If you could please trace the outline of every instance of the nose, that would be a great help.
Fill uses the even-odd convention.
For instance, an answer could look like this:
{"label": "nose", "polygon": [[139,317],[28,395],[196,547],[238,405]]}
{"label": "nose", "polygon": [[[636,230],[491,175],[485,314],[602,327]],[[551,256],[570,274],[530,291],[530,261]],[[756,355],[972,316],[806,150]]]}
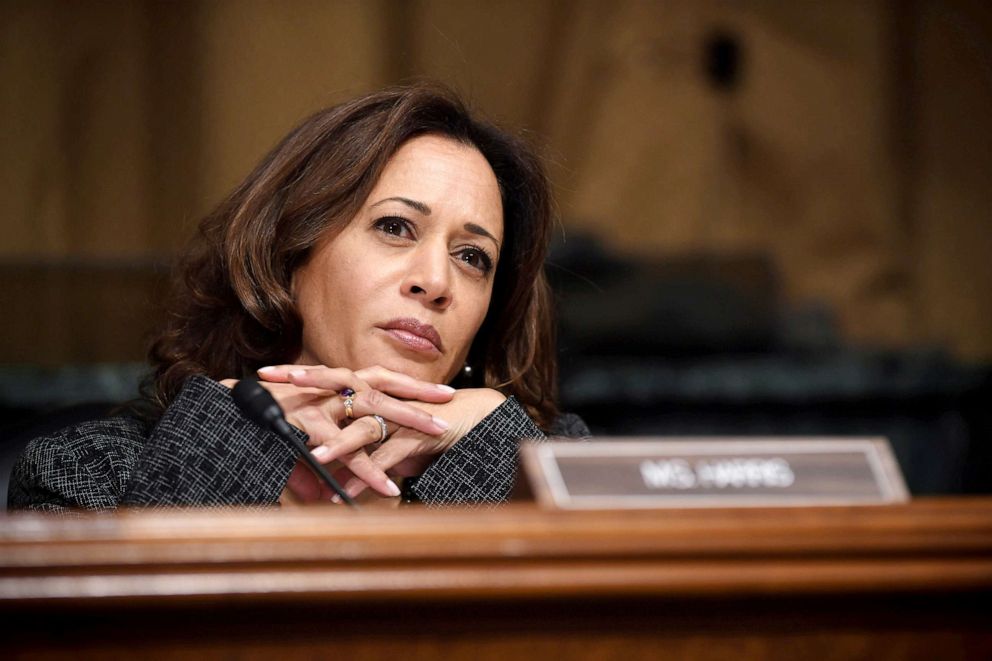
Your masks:
{"label": "nose", "polygon": [[450,259],[446,245],[432,245],[423,243],[411,253],[410,264],[402,286],[404,294],[419,299],[423,304],[435,309],[444,309],[450,305],[452,296],[451,287]]}

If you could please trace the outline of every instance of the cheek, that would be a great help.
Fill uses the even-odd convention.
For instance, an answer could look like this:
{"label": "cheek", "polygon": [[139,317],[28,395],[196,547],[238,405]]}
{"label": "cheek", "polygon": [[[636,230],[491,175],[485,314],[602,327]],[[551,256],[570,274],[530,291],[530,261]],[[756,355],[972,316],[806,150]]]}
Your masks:
{"label": "cheek", "polygon": [[478,331],[485,319],[492,299],[487,295],[483,303],[476,312],[473,334]]}
{"label": "cheek", "polygon": [[295,281],[294,295],[297,302],[297,309],[303,323],[301,358],[307,358],[307,362],[329,364],[338,360],[341,347],[339,340],[345,333],[345,328],[348,322],[346,306],[340,305],[341,293],[336,285],[340,281],[336,274],[327,272],[332,269],[319,269],[303,273]]}

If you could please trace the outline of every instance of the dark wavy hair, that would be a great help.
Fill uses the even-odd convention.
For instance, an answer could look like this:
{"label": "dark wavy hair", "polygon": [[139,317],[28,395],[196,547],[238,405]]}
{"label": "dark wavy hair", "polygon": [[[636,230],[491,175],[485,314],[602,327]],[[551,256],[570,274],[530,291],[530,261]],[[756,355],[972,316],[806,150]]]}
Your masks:
{"label": "dark wavy hair", "polygon": [[198,232],[175,273],[164,326],[149,352],[154,371],[145,393],[155,412],[166,409],[190,375],[205,375],[213,379],[242,378],[264,365],[291,362],[301,351],[302,322],[291,292],[292,273],[306,261],[319,240],[330,228],[342,228],[358,213],[391,156],[409,139],[426,134],[442,135],[479,149],[492,167],[500,188],[504,215],[504,241],[488,313],[469,351],[469,361],[482,384],[516,397],[541,426],[546,428],[556,414],[556,368],[551,298],[543,267],[556,215],[543,165],[525,141],[472,116],[454,92],[435,84],[414,84],[372,93],[314,114],[287,135],[214,211],[200,221]]}

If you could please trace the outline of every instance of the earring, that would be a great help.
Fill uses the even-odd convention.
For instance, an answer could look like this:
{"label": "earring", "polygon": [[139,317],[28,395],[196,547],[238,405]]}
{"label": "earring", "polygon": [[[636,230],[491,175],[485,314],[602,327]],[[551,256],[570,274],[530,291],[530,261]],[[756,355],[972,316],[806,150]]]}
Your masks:
{"label": "earring", "polygon": [[469,388],[473,387],[473,368],[466,362],[453,378],[450,385],[457,388]]}

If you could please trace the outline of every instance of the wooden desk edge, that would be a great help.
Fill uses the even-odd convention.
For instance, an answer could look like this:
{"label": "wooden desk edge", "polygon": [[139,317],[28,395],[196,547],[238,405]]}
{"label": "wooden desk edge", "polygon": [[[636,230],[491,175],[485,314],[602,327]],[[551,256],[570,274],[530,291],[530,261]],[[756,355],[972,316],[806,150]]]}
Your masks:
{"label": "wooden desk edge", "polygon": [[155,602],[291,600],[310,601],[424,599],[441,601],[471,597],[504,599],[601,595],[671,597],[816,595],[842,592],[875,593],[945,591],[987,595],[992,592],[992,498],[918,500],[905,505],[870,507],[661,510],[646,512],[543,512],[531,505],[513,505],[489,511],[416,509],[356,513],[325,507],[283,511],[139,511],[61,519],[24,513],[0,520],[0,608],[51,603],[76,604],[122,600]]}

